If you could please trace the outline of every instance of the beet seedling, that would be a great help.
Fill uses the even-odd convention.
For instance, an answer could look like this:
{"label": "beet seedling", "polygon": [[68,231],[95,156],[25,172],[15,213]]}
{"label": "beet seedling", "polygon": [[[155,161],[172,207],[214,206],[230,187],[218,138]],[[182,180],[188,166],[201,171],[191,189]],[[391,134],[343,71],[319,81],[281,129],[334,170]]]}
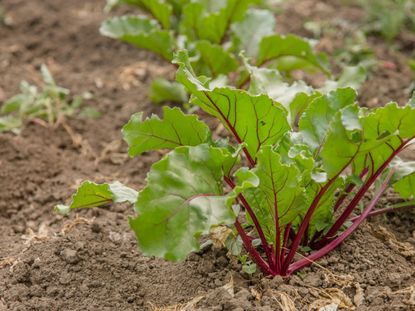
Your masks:
{"label": "beet seedling", "polygon": [[75,97],[71,100],[70,91],[57,85],[51,74],[46,66],[42,64],[41,71],[43,81],[43,85],[41,89],[34,85],[32,85],[25,81],[21,81],[20,88],[21,92],[7,100],[0,108],[0,132],[9,131],[19,134],[25,122],[36,121],[47,126],[55,126],[62,122],[64,117],[73,115],[79,113],[88,116],[96,117],[98,112],[91,108],[82,110],[80,107],[82,103],[82,97]]}
{"label": "beet seedling", "polygon": [[[394,103],[371,110],[359,107],[356,101],[356,92],[350,88],[339,88],[326,94],[317,91],[295,92],[289,96],[274,96],[271,86],[277,73],[270,70],[250,67],[252,85],[248,91],[229,87],[216,87],[212,81],[195,75],[186,52],[179,52],[175,61],[178,66],[177,79],[192,96],[192,103],[220,121],[229,133],[228,139],[215,139],[208,126],[195,115],[187,115],[177,108],[165,107],[163,119],[155,115],[145,119],[141,113],[134,115],[123,129],[124,138],[128,144],[130,156],[137,156],[150,150],[171,149],[163,158],[152,166],[147,176],[147,184],[139,193],[119,184],[96,184],[85,182],[74,196],[70,205],[57,207],[63,213],[72,209],[97,206],[108,203],[126,201],[135,203],[136,216],[128,220],[137,237],[139,248],[145,255],[161,257],[173,261],[183,260],[190,252],[199,250],[199,238],[218,225],[230,226],[239,236],[252,261],[266,274],[287,276],[324,256],[345,240],[369,216],[389,210],[375,208],[384,191],[391,186],[403,199],[414,200],[415,163],[401,161],[397,155],[415,141],[415,107],[411,103],[401,107]],[[365,194],[373,198],[368,202],[363,201]],[[406,201],[405,205],[414,205],[412,201]],[[279,102],[275,98],[285,99]]]}
{"label": "beet seedling", "polygon": [[415,32],[415,3],[411,0],[379,0],[374,2],[366,0],[359,0],[358,2],[365,10],[367,14],[366,23],[363,27],[367,32],[380,34],[385,39],[392,43],[395,38],[400,34],[403,29],[408,29],[406,30]]}

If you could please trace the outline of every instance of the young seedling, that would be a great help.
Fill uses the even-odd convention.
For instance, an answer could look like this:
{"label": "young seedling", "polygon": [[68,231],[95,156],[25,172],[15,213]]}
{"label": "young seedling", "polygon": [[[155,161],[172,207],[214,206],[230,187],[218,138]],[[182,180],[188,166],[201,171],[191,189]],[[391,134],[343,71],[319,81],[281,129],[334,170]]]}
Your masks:
{"label": "young seedling", "polygon": [[57,85],[46,65],[41,65],[41,71],[43,83],[42,89],[39,90],[37,86],[32,85],[25,81],[21,82],[20,87],[21,93],[14,96],[7,100],[0,108],[0,132],[10,131],[18,135],[26,122],[36,122],[46,126],[55,127],[62,123],[65,117],[78,113],[94,117],[98,116],[98,112],[91,108],[82,110],[80,107],[82,103],[82,97],[78,96],[70,99],[70,91]]}
{"label": "young seedling", "polygon": [[[163,158],[152,166],[147,176],[147,184],[139,193],[119,184],[97,184],[85,182],[74,196],[70,205],[57,207],[61,212],[123,201],[134,202],[136,215],[129,220],[131,228],[135,232],[140,250],[146,255],[160,257],[173,261],[184,260],[190,252],[199,250],[199,238],[216,226],[225,225],[235,231],[253,262],[266,274],[287,276],[326,255],[351,235],[367,217],[387,211],[375,208],[384,191],[391,187],[405,199],[414,200],[415,163],[401,161],[397,155],[415,141],[415,109],[413,102],[401,107],[394,103],[371,110],[359,106],[356,101],[356,92],[350,88],[339,88],[326,94],[317,91],[297,92],[291,96],[283,96],[284,101],[276,101],[271,87],[277,72],[250,66],[252,85],[249,90],[213,86],[211,80],[195,75],[186,52],[180,52],[175,61],[178,66],[177,79],[192,96],[192,103],[220,121],[229,133],[228,139],[215,139],[208,126],[195,115],[187,115],[177,108],[164,107],[164,119],[154,116],[144,119],[141,113],[134,115],[123,129],[124,138],[128,144],[130,156],[137,156],[150,150],[171,149]],[[369,195],[373,198],[369,202],[362,199]],[[407,201],[406,206],[415,203]]]}
{"label": "young seedling", "polygon": [[367,32],[380,34],[384,38],[390,42],[400,34],[402,30],[406,29],[415,32],[415,3],[411,0],[381,0],[375,1],[363,0],[359,0],[360,5],[364,8],[367,13],[366,24],[364,28]]}

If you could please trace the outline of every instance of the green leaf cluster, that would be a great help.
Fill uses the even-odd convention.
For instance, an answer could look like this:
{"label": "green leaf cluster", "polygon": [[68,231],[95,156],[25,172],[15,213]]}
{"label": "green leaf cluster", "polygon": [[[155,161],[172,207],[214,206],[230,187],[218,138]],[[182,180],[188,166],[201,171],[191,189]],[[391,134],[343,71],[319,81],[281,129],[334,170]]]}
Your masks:
{"label": "green leaf cluster", "polygon": [[366,23],[363,28],[368,32],[377,33],[390,42],[398,36],[404,28],[414,32],[415,32],[415,3],[411,0],[380,0],[376,1],[362,0],[358,0],[359,4],[367,11]]}
{"label": "green leaf cluster", "polygon": [[[121,131],[131,157],[159,150],[165,155],[148,172],[145,186],[138,192],[117,182],[110,184],[82,183],[69,205],[58,205],[57,210],[64,214],[71,210],[125,202],[134,205],[135,215],[128,219],[143,254],[176,261],[185,259],[188,253],[200,249],[200,238],[217,226],[227,226],[233,229],[231,251],[239,254],[242,243],[253,263],[243,256],[245,272],[252,273],[257,265],[266,273],[287,275],[317,259],[339,244],[372,212],[382,193],[390,187],[404,199],[413,200],[415,195],[415,163],[400,160],[399,153],[415,142],[415,113],[414,98],[405,107],[393,103],[371,110],[358,105],[356,89],[367,75],[363,67],[347,67],[336,81],[328,79],[321,88],[314,88],[301,81],[291,79],[290,73],[297,69],[323,72],[330,76],[325,57],[314,52],[313,42],[292,35],[282,36],[274,33],[275,21],[271,12],[254,7],[261,1],[243,0],[113,0],[108,2],[109,7],[121,4],[135,5],[148,15],[115,17],[104,22],[100,31],[105,35],[153,51],[177,66],[176,83],[159,78],[151,86],[151,98],[159,104],[167,100],[187,101],[197,108],[198,114],[187,114],[178,108],[163,107],[163,116],[135,113]],[[200,116],[216,119],[221,130],[212,131],[212,122],[205,123]],[[362,199],[373,191],[375,195],[369,205],[362,210]],[[301,249],[307,258],[295,261],[295,253]]]}
{"label": "green leaf cluster", "polygon": [[[191,101],[207,114],[218,119],[229,134],[229,140],[215,139],[208,126],[195,115],[185,114],[178,108],[163,107],[163,118],[154,115],[146,118],[140,113],[133,116],[123,129],[124,140],[128,143],[130,156],[136,156],[146,152],[163,149],[170,150],[162,159],[153,165],[147,176],[147,185],[138,193],[122,185],[84,183],[74,196],[69,206],[59,208],[64,212],[76,208],[97,206],[114,202],[126,201],[135,204],[136,216],[130,218],[130,225],[136,235],[142,253],[172,260],[183,260],[189,252],[199,250],[199,238],[215,226],[236,224],[242,219],[247,219],[243,226],[252,226],[274,254],[281,253],[287,229],[298,234],[302,223],[313,208],[301,246],[310,249],[313,238],[324,235],[337,220],[336,205],[344,194],[350,193],[352,198],[358,198],[362,188],[378,187],[374,180],[386,181],[404,198],[413,198],[415,194],[415,165],[411,162],[404,162],[396,156],[413,141],[415,136],[415,108],[409,104],[401,107],[394,103],[371,110],[358,106],[356,90],[348,87],[335,89],[326,94],[312,89],[296,92],[291,96],[271,96],[258,91],[268,89],[276,73],[268,70],[258,75],[257,68],[249,68],[253,81],[252,90],[210,86],[210,81],[196,75],[186,52],[180,52],[174,61],[178,66],[177,79],[191,95]],[[394,174],[393,180],[385,179],[389,171]],[[348,222],[344,222],[340,228],[347,228]],[[360,213],[356,203],[355,213]]]}
{"label": "green leaf cluster", "polygon": [[42,64],[41,71],[43,81],[43,85],[41,89],[34,85],[32,85],[23,80],[20,85],[20,93],[5,101],[0,108],[0,132],[10,131],[18,135],[25,123],[37,119],[41,120],[51,126],[57,124],[64,117],[76,114],[95,117],[98,116],[98,112],[91,108],[82,111],[81,106],[83,98],[80,96],[71,98],[69,90],[57,85],[48,68]]}
{"label": "green leaf cluster", "polygon": [[[249,74],[245,71],[244,60],[239,56],[242,50],[254,64],[278,69],[282,73],[282,77],[291,78],[291,71],[299,69],[312,72],[320,71],[330,76],[325,57],[315,52],[311,41],[292,35],[283,36],[275,33],[276,23],[274,15],[270,10],[258,8],[263,6],[263,1],[253,0],[186,0],[109,0],[107,6],[108,10],[117,5],[126,4],[136,7],[147,14],[135,15],[128,15],[110,18],[101,25],[100,32],[105,36],[123,41],[140,48],[152,51],[169,62],[173,60],[173,54],[182,49],[186,49],[190,56],[189,61],[197,74],[217,79],[225,80],[228,85],[237,85],[245,80]],[[151,98],[155,103],[170,102],[186,102],[186,97],[181,86],[163,79],[159,79],[151,85]]]}

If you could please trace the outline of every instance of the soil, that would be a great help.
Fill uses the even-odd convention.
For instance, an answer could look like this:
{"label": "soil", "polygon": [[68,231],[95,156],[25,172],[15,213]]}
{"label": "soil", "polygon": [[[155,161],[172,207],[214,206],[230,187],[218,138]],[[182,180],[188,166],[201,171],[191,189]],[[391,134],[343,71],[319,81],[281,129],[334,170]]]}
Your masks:
{"label": "soil", "polygon": [[[60,85],[70,89],[72,94],[93,93],[93,98],[85,103],[103,113],[100,119],[70,119],[67,123],[76,134],[77,146],[64,128],[52,129],[28,123],[21,136],[0,133],[0,310],[163,310],[178,310],[182,308],[202,310],[316,310],[327,305],[336,305],[345,310],[415,310],[415,212],[382,216],[366,224],[333,253],[289,279],[262,277],[259,273],[252,276],[242,273],[240,265],[229,259],[224,250],[208,248],[191,256],[183,263],[171,263],[141,256],[126,222],[132,210],[124,205],[83,211],[65,218],[53,213],[53,206],[68,199],[75,188],[84,178],[99,181],[119,180],[138,190],[143,184],[146,172],[159,154],[148,154],[136,159],[125,157],[126,146],[121,142],[120,129],[134,112],[158,113],[161,108],[151,104],[147,98],[148,83],[156,76],[174,75],[174,69],[153,55],[99,35],[98,28],[106,16],[103,12],[104,0],[58,0],[2,0],[0,4],[6,13],[7,25],[0,25],[0,103],[17,92],[20,80],[37,83],[41,80],[38,71],[40,64],[46,63]],[[392,99],[402,104],[407,100],[413,77],[407,65],[415,43],[413,35],[404,32],[398,39],[398,45],[392,48],[376,37],[369,37],[369,45],[384,63],[376,68],[361,90],[361,101],[367,106],[380,105]],[[334,24],[339,19],[346,21],[335,38],[330,34],[321,38],[321,49],[331,53],[365,16],[358,7],[340,5],[341,1],[300,0],[288,2],[285,12],[277,17],[279,30],[310,36],[303,26],[305,20],[325,20]]]}

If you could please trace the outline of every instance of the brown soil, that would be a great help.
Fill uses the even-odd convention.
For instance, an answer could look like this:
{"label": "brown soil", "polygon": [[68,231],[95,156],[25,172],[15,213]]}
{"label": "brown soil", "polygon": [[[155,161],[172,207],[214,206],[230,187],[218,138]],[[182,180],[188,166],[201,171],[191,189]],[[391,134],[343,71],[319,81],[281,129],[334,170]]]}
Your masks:
{"label": "brown soil", "polygon": [[[0,102],[16,93],[22,79],[37,83],[40,78],[37,70],[42,63],[47,63],[58,83],[76,94],[91,92],[95,97],[86,103],[103,112],[101,119],[69,120],[70,127],[82,136],[81,147],[74,146],[70,137],[62,127],[54,130],[30,123],[19,137],[9,134],[0,134],[0,310],[147,310],[162,306],[187,305],[189,310],[293,310],[291,303],[301,310],[314,310],[334,302],[348,310],[415,310],[415,253],[413,248],[415,237],[414,212],[403,216],[391,215],[387,221],[383,216],[364,226],[335,252],[288,280],[262,278],[260,274],[250,277],[240,272],[240,265],[229,261],[224,250],[206,249],[198,254],[192,254],[187,261],[175,264],[141,256],[137,250],[134,238],[127,226],[127,217],[133,212],[125,205],[86,211],[64,218],[51,212],[55,204],[66,200],[83,178],[98,181],[119,180],[137,189],[141,187],[150,164],[158,155],[147,155],[134,160],[125,157],[125,145],[121,143],[120,128],[135,111],[158,112],[159,108],[150,104],[147,98],[148,82],[157,75],[174,74],[173,69],[150,54],[102,37],[98,32],[99,24],[105,17],[102,10],[105,1],[59,0],[2,0],[1,4],[6,12],[9,26],[0,26]],[[379,66],[361,93],[365,103],[382,104],[391,98],[403,103],[408,97],[408,89],[413,79],[406,65],[415,42],[409,43],[401,38],[401,51],[391,50],[378,39],[370,37],[370,43],[378,57],[396,64],[394,69]],[[337,1],[302,1],[291,2],[286,13],[278,18],[280,30],[309,35],[302,27],[303,21],[330,16],[333,20],[340,16],[351,23],[357,23],[363,15],[357,7],[340,7]],[[339,42],[334,44],[322,47],[328,51]],[[334,38],[323,38],[324,43]]]}

